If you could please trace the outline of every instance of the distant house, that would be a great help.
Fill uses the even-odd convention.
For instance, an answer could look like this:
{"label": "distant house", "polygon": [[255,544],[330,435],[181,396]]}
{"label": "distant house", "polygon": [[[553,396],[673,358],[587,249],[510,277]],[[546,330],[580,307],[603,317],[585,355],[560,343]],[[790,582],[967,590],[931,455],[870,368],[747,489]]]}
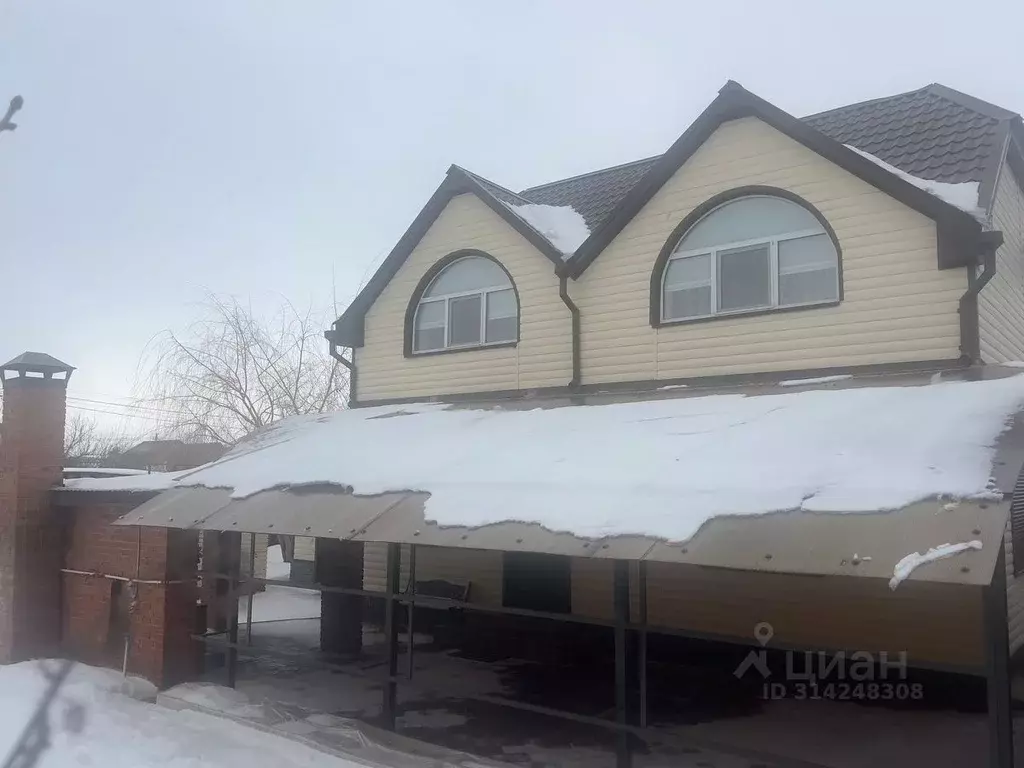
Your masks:
{"label": "distant house", "polygon": [[220,443],[187,443],[181,440],[149,440],[141,442],[124,452],[112,458],[113,463],[122,468],[167,472],[189,469],[211,462],[221,457],[228,448]]}

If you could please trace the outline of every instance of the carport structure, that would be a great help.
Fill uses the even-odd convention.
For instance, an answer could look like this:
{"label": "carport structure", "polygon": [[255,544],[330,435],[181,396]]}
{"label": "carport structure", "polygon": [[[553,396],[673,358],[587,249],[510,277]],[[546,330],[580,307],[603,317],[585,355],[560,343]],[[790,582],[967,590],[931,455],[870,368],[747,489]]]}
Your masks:
{"label": "carport structure", "polygon": [[[1008,611],[1017,603],[1007,522],[1024,453],[1016,417],[1024,398],[1024,378],[989,369],[964,375],[984,380],[934,383],[907,375],[829,383],[822,389],[750,390],[734,393],[666,392],[641,401],[630,395],[589,396],[586,403],[541,402],[494,407],[392,406],[284,422],[210,465],[175,479],[174,486],[125,515],[117,524],[218,532],[233,549],[243,534],[272,533],[316,537],[326,643],[351,651],[362,598],[383,599],[387,662],[383,706],[385,722],[394,725],[399,669],[400,606],[435,608],[456,604],[450,599],[416,593],[418,584],[435,576],[421,564],[461,561],[459,552],[492,553],[505,563],[518,552],[563,558],[572,580],[570,611],[536,610],[499,600],[458,602],[469,613],[609,628],[614,639],[615,719],[594,718],[533,704],[481,697],[484,701],[607,727],[617,734],[617,764],[630,764],[633,742],[655,733],[648,717],[648,639],[657,634],[768,648],[784,656],[754,655],[753,666],[767,683],[796,684],[789,650],[814,663],[817,685],[856,662],[861,676],[846,679],[891,684],[911,667],[981,676],[987,681],[991,766],[1013,765]],[[364,548],[385,546],[384,592],[365,588]],[[480,436],[451,459],[467,477],[460,485],[446,468],[429,480],[455,434]],[[923,557],[904,582],[893,577],[910,554],[960,544],[948,557]],[[608,451],[626,478],[603,483],[596,451]],[[239,648],[237,619],[224,637],[201,638],[228,646],[231,665]],[[741,462],[709,480],[708,468],[731,449]],[[238,556],[210,576],[230,582],[238,595]],[[779,455],[758,470],[742,459],[772,449]],[[659,488],[634,467],[661,462]],[[79,481],[77,488],[113,488],[110,481]],[[794,473],[784,469],[802,458],[814,464]],[[377,473],[376,463],[389,461],[398,466]],[[906,440],[908,424],[924,433]],[[410,650],[415,612],[409,611]],[[665,462],[679,469],[665,476]]]}

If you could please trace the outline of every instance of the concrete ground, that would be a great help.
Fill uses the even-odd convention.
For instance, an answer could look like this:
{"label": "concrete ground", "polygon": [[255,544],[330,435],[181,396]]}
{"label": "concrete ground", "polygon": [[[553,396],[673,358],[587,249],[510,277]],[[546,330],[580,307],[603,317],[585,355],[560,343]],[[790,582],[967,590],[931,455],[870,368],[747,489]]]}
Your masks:
{"label": "concrete ground", "polygon": [[[639,768],[763,768],[767,766],[823,766],[829,768],[904,768],[909,765],[958,767],[987,765],[988,734],[983,689],[938,677],[924,679],[924,700],[887,703],[789,699],[764,702],[759,685],[736,689],[727,671],[710,669],[705,665],[661,664],[650,667],[650,720],[659,742],[639,746],[634,763]],[[499,697],[565,710],[592,717],[613,718],[614,698],[611,669],[589,665],[545,665],[509,658],[483,660],[437,645],[429,634],[416,635],[412,682],[398,684],[399,734],[501,762],[540,768],[613,768],[615,738],[603,728],[479,701],[469,697]],[[374,679],[386,669],[382,634],[369,628],[364,633],[364,651],[356,660],[325,659],[319,651],[319,618],[259,621],[259,605],[254,608],[253,645],[240,655],[237,688],[251,700],[275,703],[280,712],[291,711],[298,730],[316,741],[321,722],[336,726],[332,718],[350,718],[380,724],[382,685]],[[279,593],[262,597],[274,615],[292,615],[280,608],[290,597]],[[293,605],[313,606],[312,595],[297,589]],[[408,657],[403,649],[400,673],[408,673]],[[221,683],[222,671],[211,671],[210,680]]]}

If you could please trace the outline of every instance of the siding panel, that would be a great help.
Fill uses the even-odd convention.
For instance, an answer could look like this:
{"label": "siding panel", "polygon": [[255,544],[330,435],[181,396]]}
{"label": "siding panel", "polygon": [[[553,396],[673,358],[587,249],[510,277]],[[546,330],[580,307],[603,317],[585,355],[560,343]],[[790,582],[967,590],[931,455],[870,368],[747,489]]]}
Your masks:
{"label": "siding panel", "polygon": [[762,620],[772,624],[775,642],[807,648],[907,652],[911,663],[978,665],[983,661],[982,606],[980,589],[909,581],[893,592],[884,580],[832,577],[827,578],[724,570],[660,563],[648,563],[648,623],[734,637],[754,643],[753,627]]}
{"label": "siding panel", "polygon": [[[582,313],[582,370],[585,383],[695,376],[957,358],[959,354],[958,300],[966,288],[965,269],[938,271],[934,223],[752,117],[723,124],[625,228],[570,289]],[[837,307],[654,328],[649,325],[649,279],[658,253],[679,221],[706,198],[737,186],[754,184],[776,186],[797,193],[821,210],[835,230],[843,252],[845,301]]]}
{"label": "siding panel", "polygon": [[1024,196],[1011,169],[1005,164],[1002,169],[993,204],[992,227],[1003,232],[1004,244],[996,251],[996,274],[979,295],[979,320],[982,358],[986,362],[1004,362],[1012,360],[1024,360]]}
{"label": "siding panel", "polygon": [[[367,313],[365,320],[365,346],[356,351],[359,400],[388,399],[493,390],[526,389],[567,384],[571,376],[571,319],[558,294],[558,282],[552,263],[474,195],[466,194],[453,198]],[[515,348],[486,349],[410,358],[404,358],[404,322],[408,304],[421,277],[437,261],[453,251],[465,248],[480,249],[500,261],[512,276],[519,293],[521,321],[519,343]]]}

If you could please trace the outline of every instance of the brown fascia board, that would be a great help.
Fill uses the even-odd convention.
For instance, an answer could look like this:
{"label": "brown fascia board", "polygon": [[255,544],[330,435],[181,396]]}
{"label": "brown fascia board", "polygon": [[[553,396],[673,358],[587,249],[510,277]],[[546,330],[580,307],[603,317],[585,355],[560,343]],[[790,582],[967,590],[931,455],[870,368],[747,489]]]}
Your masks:
{"label": "brown fascia board", "polygon": [[723,122],[749,116],[756,117],[840,167],[857,176],[897,200],[936,221],[939,231],[939,269],[962,266],[974,259],[976,254],[972,246],[981,232],[980,223],[970,215],[906,181],[750,92],[734,81],[728,81],[718,96],[670,148],[637,186],[630,191],[606,220],[575,253],[562,269],[576,280],[602,251],[668,180]]}
{"label": "brown fascia board", "polygon": [[364,316],[375,301],[452,198],[462,193],[473,193],[559,268],[563,262],[563,256],[546,238],[483,187],[473,174],[453,165],[449,169],[445,179],[436,190],[374,274],[348,307],[325,334],[326,338],[337,346],[354,348],[364,346]]}

